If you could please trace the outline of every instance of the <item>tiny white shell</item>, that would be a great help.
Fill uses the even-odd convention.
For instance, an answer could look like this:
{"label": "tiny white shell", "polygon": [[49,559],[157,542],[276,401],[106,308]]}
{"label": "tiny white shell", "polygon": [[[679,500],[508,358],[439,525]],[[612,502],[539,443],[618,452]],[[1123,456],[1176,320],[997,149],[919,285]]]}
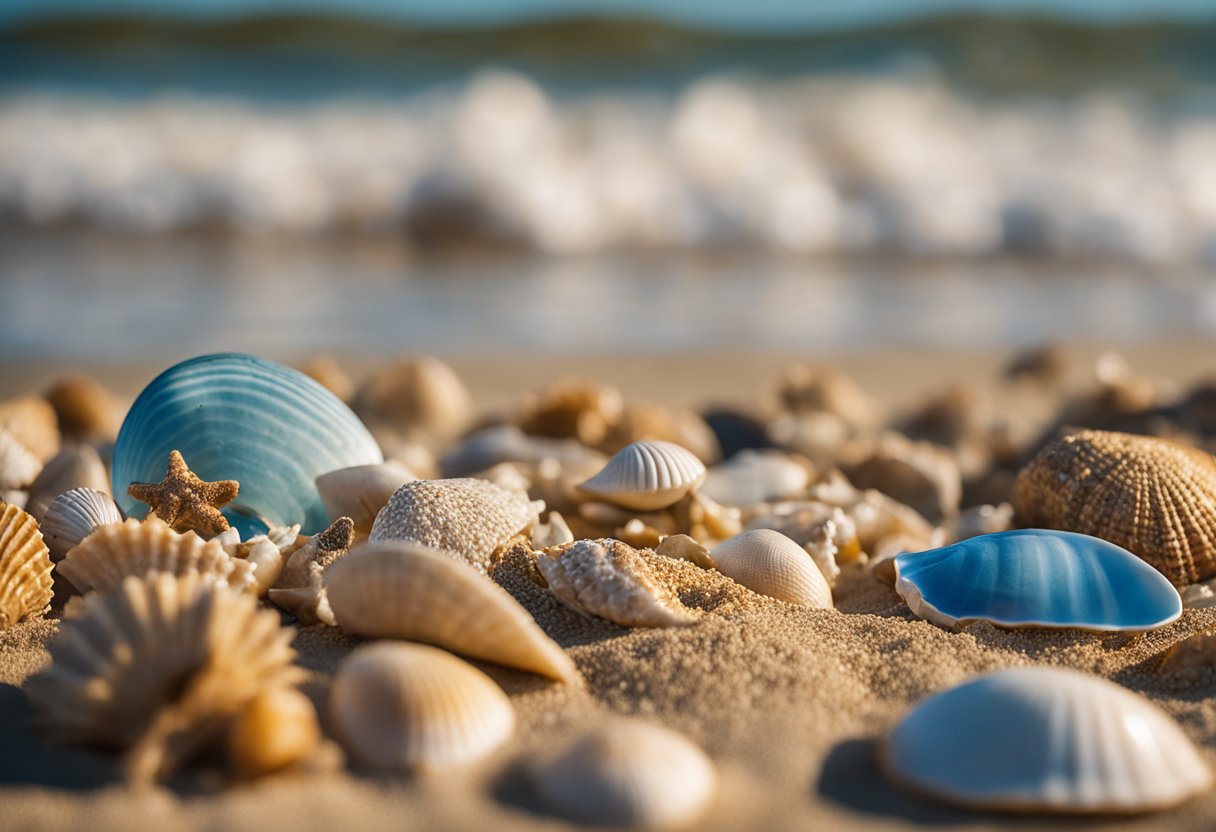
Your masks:
{"label": "tiny white shell", "polygon": [[600,472],[578,486],[582,492],[626,508],[642,511],[648,511],[667,507],[678,501],[706,477],[706,467],[693,453],[674,443],[658,440],[642,440],[628,445],[612,457]]}
{"label": "tiny white shell", "polygon": [[720,572],[756,592],[793,604],[817,608],[833,608],[831,590],[819,568],[805,550],[788,537],[773,530],[758,529],[739,534],[721,544],[710,552]]}
{"label": "tiny white shell", "polygon": [[69,550],[77,545],[99,527],[112,523],[121,523],[123,519],[121,513],[112,498],[107,494],[93,488],[75,488],[58,495],[48,508],[42,522],[42,531],[53,561],[57,562],[63,559]]}
{"label": "tiny white shell", "polygon": [[326,510],[330,518],[346,516],[353,520],[356,530],[366,533],[370,530],[378,512],[384,507],[400,486],[418,479],[412,472],[401,466],[389,463],[356,466],[335,470],[317,477],[315,482]]}

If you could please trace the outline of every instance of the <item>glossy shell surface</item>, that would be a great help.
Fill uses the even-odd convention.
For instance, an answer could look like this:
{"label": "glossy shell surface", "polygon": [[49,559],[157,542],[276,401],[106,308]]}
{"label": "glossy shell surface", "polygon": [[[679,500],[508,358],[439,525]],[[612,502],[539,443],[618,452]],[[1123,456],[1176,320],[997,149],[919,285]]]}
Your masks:
{"label": "glossy shell surface", "polygon": [[648,511],[666,507],[678,501],[706,477],[706,467],[691,451],[673,443],[659,440],[641,440],[628,445],[613,456],[599,473],[579,485],[579,489],[586,494],[629,509]]}
{"label": "glossy shell surface", "polygon": [[810,554],[791,539],[780,533],[769,529],[757,529],[740,534],[725,541],[712,550],[711,555],[721,573],[756,592],[793,604],[817,608],[833,608],[831,590],[824,575]]}

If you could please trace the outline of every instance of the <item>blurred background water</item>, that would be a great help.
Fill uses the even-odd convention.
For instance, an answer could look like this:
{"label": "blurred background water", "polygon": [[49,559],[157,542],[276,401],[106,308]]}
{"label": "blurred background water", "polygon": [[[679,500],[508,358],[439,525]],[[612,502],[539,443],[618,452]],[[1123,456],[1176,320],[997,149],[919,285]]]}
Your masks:
{"label": "blurred background water", "polygon": [[1118,342],[1211,338],[1216,324],[1216,4],[1210,0],[821,2],[669,2],[656,10],[635,0],[233,2],[228,0],[11,0],[0,7],[0,352],[18,355],[123,359],[170,347],[185,354],[222,345],[264,351],[535,350],[843,349],[910,345],[1002,347],[1049,339]]}

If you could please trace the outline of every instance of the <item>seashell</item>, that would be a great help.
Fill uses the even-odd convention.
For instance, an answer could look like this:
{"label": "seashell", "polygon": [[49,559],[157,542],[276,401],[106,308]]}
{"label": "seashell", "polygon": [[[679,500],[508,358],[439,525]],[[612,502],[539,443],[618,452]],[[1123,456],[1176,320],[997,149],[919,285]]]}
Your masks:
{"label": "seashell", "polygon": [[321,743],[322,736],[315,708],[311,700],[296,688],[280,686],[264,690],[252,698],[235,718],[228,732],[228,756],[238,777],[249,779],[264,776],[289,767],[308,758]]}
{"label": "seashell", "polygon": [[526,395],[515,422],[525,434],[562,439],[575,439],[585,446],[595,447],[604,442],[609,430],[623,417],[625,400],[615,388],[582,378],[569,377],[560,380],[546,390]]}
{"label": "seashell", "polygon": [[418,480],[400,487],[375,520],[369,540],[400,540],[417,542],[464,560],[482,573],[487,572],[496,551],[537,520],[544,507],[542,502],[530,502],[526,494],[507,490],[486,481],[469,478]]}
{"label": "seashell", "polygon": [[516,462],[534,466],[550,459],[555,460],[564,468],[600,470],[608,459],[603,454],[571,439],[554,439],[528,435],[513,425],[500,425],[481,430],[466,437],[456,449],[442,458],[441,467],[446,477],[468,476],[506,462]]}
{"label": "seashell", "polygon": [[369,532],[378,513],[387,503],[400,486],[418,479],[412,472],[401,466],[388,463],[355,466],[328,472],[317,477],[315,483],[329,517],[350,517],[358,531],[364,534]]}
{"label": "seashell", "polygon": [[30,486],[29,508],[31,513],[41,520],[50,504],[60,495],[75,488],[87,488],[106,494],[110,493],[110,482],[106,468],[98,452],[90,445],[75,445],[65,448],[48,462]]}
{"label": "seashell", "polygon": [[303,624],[310,625],[320,622],[332,626],[336,624],[324,587],[325,572],[347,553],[354,539],[354,526],[350,518],[341,517],[323,532],[312,537],[307,544],[294,552],[287,561],[275,586],[268,591],[269,599],[282,609],[292,614]]}
{"label": "seashell", "polygon": [[714,463],[721,458],[721,451],[714,433],[701,417],[691,410],[643,401],[634,400],[627,403],[621,418],[609,431],[606,437],[597,447],[612,454],[631,444],[642,440],[666,441],[684,448],[706,464]]}
{"label": "seashell", "polygon": [[70,375],[58,379],[45,391],[44,397],[54,409],[62,437],[90,443],[111,441],[116,437],[122,420],[122,408],[113,394],[106,387],[90,377],[81,375]]}
{"label": "seashell", "polygon": [[991,534],[1010,530],[1013,526],[1013,506],[1009,503],[1003,502],[997,505],[986,504],[967,508],[954,518],[949,525],[948,533],[951,541],[956,542],[984,534]]}
{"label": "seashell", "polygon": [[107,493],[91,488],[76,488],[65,492],[56,497],[46,511],[41,527],[52,561],[57,563],[62,560],[70,550],[103,525],[122,522],[123,518],[114,501]]}
{"label": "seashell", "polygon": [[1213,779],[1209,765],[1177,723],[1149,700],[1102,678],[1063,668],[1032,666],[1002,670],[972,680],[922,701],[906,715],[880,748],[880,761],[889,778],[913,791],[969,808],[1062,813],[1135,813],[1168,808],[1210,789]]}
{"label": "seashell", "polygon": [[42,468],[42,463],[8,430],[0,428],[0,490],[24,490],[35,480]]}
{"label": "seashell", "polygon": [[0,630],[6,629],[28,618],[41,617],[49,608],[52,597],[51,561],[37,522],[32,516],[14,505],[4,505],[0,510]]}
{"label": "seashell", "polygon": [[689,561],[704,569],[716,569],[717,565],[706,547],[688,535],[682,534],[672,534],[664,537],[655,548],[655,554],[664,557]]}
{"label": "seashell", "polygon": [[312,538],[298,535],[299,525],[272,528],[264,535],[255,535],[242,543],[239,533],[231,527],[220,535],[213,537],[210,541],[219,543],[230,556],[244,560],[253,565],[256,591],[259,598],[265,598],[282,573],[286,561],[296,551],[306,545]]}
{"label": "seashell", "polygon": [[859,489],[874,489],[903,504],[910,506],[932,522],[957,513],[962,494],[962,482],[959,468],[950,453],[928,442],[913,442],[899,434],[887,432],[855,456],[854,460],[843,468],[845,475]]}
{"label": "seashell", "polygon": [[1163,626],[1179,618],[1183,607],[1177,591],[1162,575],[1126,550],[1101,539],[1067,532],[1027,529],[975,537],[950,546],[919,553],[906,553],[895,557],[896,589],[916,615],[948,628],[981,619],[1003,627],[1053,627],[1103,631],[1145,631]]}
{"label": "seashell", "polygon": [[833,519],[826,520],[802,548],[810,557],[830,588],[834,587],[841,572],[835,557],[840,550],[841,544],[837,542],[842,540],[846,546],[848,541],[856,539],[856,532],[851,530],[851,522],[842,513],[836,515],[840,510],[836,508]]}
{"label": "seashell", "polygon": [[7,431],[42,464],[59,452],[61,439],[57,423],[57,416],[52,406],[42,397],[34,395],[26,395],[0,401],[0,428]]}
{"label": "seashell", "polygon": [[396,541],[366,542],[333,566],[327,576],[327,595],[338,625],[349,633],[374,638],[390,637],[426,641],[469,657],[532,672],[560,681],[571,682],[579,677],[571,658],[542,631],[525,609],[502,588],[467,565],[419,543]]}
{"label": "seashell", "polygon": [[55,567],[57,572],[69,580],[80,593],[112,591],[128,576],[142,576],[152,572],[165,572],[180,576],[195,573],[208,575],[238,591],[255,589],[254,566],[246,561],[229,556],[218,543],[203,540],[193,533],[178,534],[155,517],[142,522],[133,519],[101,526],[71,550]]}
{"label": "seashell", "polygon": [[877,413],[873,404],[856,383],[846,375],[829,367],[812,367],[804,365],[792,365],[783,372],[778,382],[777,397],[782,410],[797,415],[827,413],[841,420],[850,430],[869,427],[875,424]]}
{"label": "seashell", "polygon": [[797,543],[776,531],[760,529],[742,533],[723,542],[713,549],[711,554],[720,572],[753,591],[792,604],[816,608],[833,608],[831,589],[817,565]]}
{"label": "seashell", "polygon": [[569,527],[560,513],[556,512],[550,512],[546,522],[534,524],[531,533],[532,547],[536,549],[547,548],[573,542],[575,538]]}
{"label": "seashell", "polygon": [[216,354],[188,360],[165,371],[144,389],[127,415],[115,446],[112,481],[119,506],[129,515],[143,517],[147,510],[126,493],[132,482],[158,482],[164,475],[166,457],[178,449],[198,476],[207,481],[231,479],[240,482],[239,496],[223,510],[228,520],[246,536],[265,531],[263,526],[285,526],[299,523],[309,535],[329,525],[325,508],[313,482],[318,475],[346,467],[383,462],[379,447],[351,411],[333,395],[302,373],[249,355]]}
{"label": "seashell", "polygon": [[742,451],[727,461],[710,469],[704,482],[697,491],[719,503],[730,506],[743,507],[794,497],[804,491],[810,482],[812,471],[809,462],[799,463],[784,452],[772,450]]}
{"label": "seashell", "polygon": [[346,750],[364,764],[379,770],[437,770],[473,763],[503,745],[514,731],[515,717],[509,698],[486,674],[442,650],[426,645],[383,642],[359,648],[339,666],[330,697],[329,714],[336,733]]}
{"label": "seashell", "polygon": [[1019,523],[1084,533],[1100,537],[1134,552],[1179,586],[1216,576],[1216,461],[1205,452],[1160,439],[1084,429],[1048,444],[1018,475],[1012,496]]}
{"label": "seashell", "polygon": [[641,554],[632,547],[618,540],[600,539],[579,541],[539,552],[537,556],[537,566],[553,594],[566,606],[584,615],[602,618],[627,627],[659,627],[688,625],[696,622],[697,614],[682,605],[672,591],[658,582]]}
{"label": "seashell", "polygon": [[319,383],[342,401],[349,402],[353,397],[355,388],[349,377],[335,358],[327,354],[320,354],[312,357],[301,369],[305,374]]}
{"label": "seashell", "polygon": [[366,380],[356,393],[353,404],[355,410],[366,423],[381,425],[411,439],[422,438],[443,443],[460,436],[471,422],[473,414],[472,401],[467,389],[456,373],[446,363],[431,357],[422,357],[417,359],[400,361],[385,367]]}
{"label": "seashell", "polygon": [[804,413],[781,413],[769,423],[767,430],[770,443],[805,456],[819,470],[826,470],[836,465],[843,449],[847,448],[850,442],[850,429],[840,417],[828,412],[808,412]]}
{"label": "seashell", "polygon": [[[769,529],[779,532],[810,551],[814,549],[821,550],[829,539],[833,549],[832,560],[851,561],[857,559],[862,551],[862,543],[855,521],[841,508],[824,503],[808,501],[772,505],[773,513],[757,515],[749,520],[746,530]],[[921,521],[926,526],[925,541],[929,539],[927,522]],[[877,540],[868,540],[872,545]],[[908,509],[911,514],[920,517]]]}
{"label": "seashell", "polygon": [[259,610],[254,596],[235,592],[210,577],[194,574],[179,576],[161,572],[141,578],[128,576],[111,591],[91,598],[80,616],[62,621],[58,636],[50,642],[51,666],[28,681],[25,688],[38,727],[56,741],[128,749],[125,765],[128,776],[137,783],[162,778],[224,728],[227,722],[263,690],[295,683],[304,673],[293,665],[292,631],[279,626],[277,613]]}
{"label": "seashell", "polygon": [[636,720],[618,720],[588,734],[562,752],[533,766],[531,778],[540,796],[557,812],[576,823],[648,829],[666,829],[689,826],[703,814],[718,788],[715,765],[699,747],[683,735],[660,725]]}
{"label": "seashell", "polygon": [[471,478],[487,481],[506,490],[528,493],[532,484],[528,475],[520,463],[501,463],[486,470],[473,473]]}
{"label": "seashell", "polygon": [[24,509],[28,498],[28,492],[21,490],[0,490],[0,504],[10,504],[18,507]]}
{"label": "seashell", "polygon": [[678,445],[658,440],[644,440],[629,445],[613,456],[598,474],[579,485],[579,489],[590,496],[627,508],[642,511],[656,510],[674,504],[706,477],[706,468],[696,456]]}

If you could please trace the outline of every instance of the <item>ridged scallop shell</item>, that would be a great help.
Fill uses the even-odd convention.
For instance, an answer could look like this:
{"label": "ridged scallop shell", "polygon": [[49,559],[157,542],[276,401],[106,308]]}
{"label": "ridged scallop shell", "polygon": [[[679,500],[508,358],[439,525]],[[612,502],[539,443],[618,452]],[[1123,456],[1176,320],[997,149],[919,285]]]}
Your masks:
{"label": "ridged scallop shell", "polygon": [[42,531],[53,562],[60,562],[70,550],[103,525],[123,522],[123,517],[113,499],[107,494],[91,488],[76,488],[58,495],[48,508],[42,522]]}
{"label": "ridged scallop shell", "polygon": [[792,540],[778,532],[766,529],[758,529],[740,534],[725,541],[712,550],[711,555],[720,572],[755,592],[792,604],[824,609],[833,607],[831,589],[820,569],[805,550]]}
{"label": "ridged scallop shell", "polygon": [[641,554],[631,546],[613,539],[578,541],[538,552],[536,560],[538,568],[553,593],[562,603],[581,614],[602,618],[627,627],[660,627],[689,625],[697,621],[697,614],[682,605],[672,591],[658,582]]}
{"label": "ridged scallop shell", "polygon": [[1086,429],[1048,444],[1019,474],[1012,493],[1018,523],[1084,533],[1109,540],[1142,558],[1179,586],[1216,576],[1216,460],[1208,453],[1161,439]]}
{"label": "ridged scallop shell", "polygon": [[329,707],[331,723],[347,752],[366,765],[385,770],[436,770],[472,763],[491,753],[510,738],[516,721],[510,700],[494,681],[477,669],[442,650],[425,645],[383,642],[358,649],[340,665],[331,693]]}
{"label": "ridged scallop shell", "polygon": [[48,462],[30,486],[29,507],[30,513],[41,520],[50,504],[60,495],[75,488],[87,488],[109,494],[110,484],[105,465],[97,451],[90,445],[76,445],[65,448]]}
{"label": "ridged scallop shell", "polygon": [[698,488],[699,492],[724,505],[742,507],[791,498],[803,492],[810,482],[811,472],[807,464],[800,464],[784,452],[771,450],[745,450],[709,470],[705,482]]}
{"label": "ridged scallop shell", "polygon": [[331,568],[327,576],[327,595],[339,627],[350,633],[373,638],[391,637],[426,641],[472,658],[533,672],[560,681],[571,682],[579,677],[572,659],[542,631],[525,609],[502,588],[467,565],[421,544],[397,541],[363,543]]}
{"label": "ridged scallop shell", "polygon": [[127,414],[114,449],[112,488],[120,507],[129,515],[143,517],[148,508],[126,494],[131,482],[160,482],[170,451],[179,450],[197,476],[206,481],[233,479],[240,483],[240,495],[224,509],[225,517],[247,537],[266,530],[265,526],[301,525],[307,535],[323,530],[330,522],[314,481],[317,476],[336,469],[384,461],[378,446],[351,410],[326,389],[300,372],[247,354],[213,354],[189,360],[166,370],[145,388]]}
{"label": "ridged scallop shell", "polygon": [[254,566],[247,561],[231,557],[218,542],[203,540],[193,533],[179,534],[154,517],[142,522],[133,519],[101,526],[67,553],[66,557],[56,565],[56,570],[83,594],[96,591],[109,592],[129,576],[140,576],[154,572],[165,572],[180,576],[195,573],[209,575],[238,591],[253,590],[255,585]]}
{"label": "ridged scallop shell", "polygon": [[1176,589],[1158,572],[1129,552],[1102,539],[1066,532],[1030,529],[979,536],[935,550],[897,555],[895,559],[896,589],[916,615],[946,627],[983,619],[1002,627],[1053,627],[1105,631],[1145,631],[1164,626],[1180,617],[1183,605]]}
{"label": "ridged scallop shell", "polygon": [[1066,813],[1136,813],[1167,808],[1208,790],[1213,782],[1212,770],[1179,725],[1150,701],[1107,680],[1068,669],[1049,667],[1020,667],[991,673],[926,699],[913,708],[885,742],[880,757],[888,777],[918,793],[973,808]]}
{"label": "ridged scallop shell", "polygon": [[32,516],[13,505],[4,505],[0,511],[0,629],[6,629],[28,618],[40,617],[49,607],[52,596],[51,560],[36,521]]}
{"label": "ridged scallop shell", "polygon": [[42,468],[42,463],[10,432],[0,427],[0,490],[17,490],[26,489],[36,478]]}
{"label": "ridged scallop shell", "polygon": [[640,511],[648,511],[667,507],[678,501],[705,478],[707,472],[703,463],[691,452],[675,444],[658,440],[644,440],[628,445],[611,458],[602,470],[593,477],[579,485],[579,489],[589,495],[623,507]]}
{"label": "ridged scallop shell", "polygon": [[717,791],[717,774],[714,764],[698,746],[683,735],[659,725],[635,720],[620,720],[590,733],[561,753],[533,766],[532,778],[538,793],[553,810],[565,817],[581,824],[648,829],[667,829],[690,826],[702,815]]}
{"label": "ridged scallop shell", "polygon": [[349,467],[328,472],[316,478],[316,486],[330,518],[350,517],[358,530],[365,534],[370,530],[379,512],[402,485],[418,479],[413,473],[401,466],[390,463],[381,463]]}
{"label": "ridged scallop shell", "polygon": [[308,758],[321,743],[322,735],[315,708],[308,697],[295,688],[279,686],[265,690],[250,700],[233,721],[228,733],[228,756],[238,777],[255,778],[289,767]]}
{"label": "ridged scallop shell", "polygon": [[448,553],[465,561],[479,571],[486,572],[496,551],[535,521],[544,509],[543,502],[529,500],[526,494],[505,489],[486,481],[470,478],[418,480],[400,487],[377,517],[370,534],[370,540],[392,540],[413,541]]}
{"label": "ridged scallop shell", "polygon": [[81,616],[65,620],[49,646],[51,666],[28,681],[25,690],[38,726],[56,741],[128,749],[125,765],[128,776],[139,783],[162,777],[218,733],[251,700],[265,689],[294,683],[304,675],[293,663],[292,630],[280,627],[277,613],[260,611],[252,594],[238,593],[205,575],[176,576],[162,572],[142,578],[127,577],[113,591],[90,598]]}

